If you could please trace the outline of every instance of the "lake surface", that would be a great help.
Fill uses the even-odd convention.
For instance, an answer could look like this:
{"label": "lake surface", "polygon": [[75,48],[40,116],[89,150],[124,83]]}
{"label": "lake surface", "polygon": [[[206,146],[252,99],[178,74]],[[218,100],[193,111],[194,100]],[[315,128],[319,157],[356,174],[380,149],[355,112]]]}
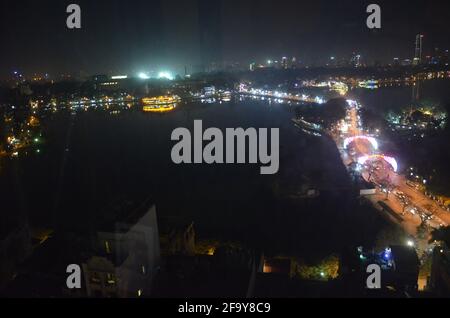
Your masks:
{"label": "lake surface", "polygon": [[[77,112],[76,116],[63,110],[42,120],[43,135],[45,140],[40,153],[5,162],[1,171],[0,189],[3,199],[1,215],[25,215],[32,225],[65,231],[93,228],[114,203],[136,197],[150,197],[155,201],[159,217],[176,217],[195,222],[198,237],[236,241],[274,253],[291,253],[318,257],[350,245],[370,243],[383,223],[376,214],[359,205],[352,191],[351,184],[334,143],[330,139],[305,135],[291,124],[295,107],[258,101],[235,99],[227,103],[202,104],[198,103],[182,104],[173,112],[164,114],[149,114],[136,110],[123,110],[118,115],[102,109]],[[195,119],[203,119],[203,127],[232,128],[280,128],[280,169],[278,174],[273,176],[260,175],[260,165],[174,165],[171,160],[171,149],[174,144],[170,139],[172,131],[179,127],[192,128]],[[393,102],[391,95],[398,95],[399,103],[410,96],[403,88],[372,91],[353,91],[364,104],[370,107]],[[302,200],[296,199],[297,195],[309,188],[321,189],[320,199]]]}

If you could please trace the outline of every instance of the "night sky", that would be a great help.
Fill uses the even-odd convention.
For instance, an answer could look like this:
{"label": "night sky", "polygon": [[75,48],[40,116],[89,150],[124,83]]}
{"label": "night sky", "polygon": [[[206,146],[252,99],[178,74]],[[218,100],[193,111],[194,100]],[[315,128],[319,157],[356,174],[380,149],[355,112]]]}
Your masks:
{"label": "night sky", "polygon": [[[354,51],[361,53],[367,62],[390,62],[394,57],[413,58],[415,34],[422,32],[425,36],[425,54],[435,48],[446,49],[450,47],[449,32],[450,0],[417,1],[395,0],[381,1],[341,0],[124,0],[1,0],[0,5],[0,78],[6,78],[14,70],[19,70],[27,75],[47,72],[54,75],[62,73],[84,74],[107,73],[132,73],[141,70],[166,69],[181,73],[185,66],[194,67],[213,60],[246,63],[293,55],[306,64],[323,64],[329,56],[348,57]],[[372,31],[366,28],[366,6],[371,3],[379,3],[382,8],[382,30]],[[66,6],[71,3],[78,3],[82,9],[82,30],[69,30],[66,26]]]}

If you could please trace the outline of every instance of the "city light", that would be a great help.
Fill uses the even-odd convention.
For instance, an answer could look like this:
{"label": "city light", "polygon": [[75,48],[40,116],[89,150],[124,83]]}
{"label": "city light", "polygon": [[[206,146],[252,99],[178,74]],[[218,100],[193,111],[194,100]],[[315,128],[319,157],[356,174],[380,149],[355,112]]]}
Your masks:
{"label": "city light", "polygon": [[144,104],[143,111],[146,112],[156,112],[158,113],[169,112],[173,110],[177,107],[177,103],[180,101],[180,97],[175,95],[173,96],[163,96],[143,98],[142,103]]}
{"label": "city light", "polygon": [[358,163],[362,165],[366,164],[367,161],[380,159],[385,161],[390,164],[394,171],[395,172],[399,171],[398,170],[398,164],[395,158],[387,156],[381,155],[372,155],[370,156],[365,156],[361,157],[358,159]]}
{"label": "city light", "polygon": [[391,247],[390,249],[389,247],[385,249],[384,253],[384,257],[386,260],[390,260],[392,255],[392,252]]}
{"label": "city light", "polygon": [[[349,129],[349,125],[348,124],[344,122],[340,127],[340,131],[343,133],[347,133]],[[344,148],[346,148],[345,145]]]}
{"label": "city light", "polygon": [[367,141],[371,143],[372,147],[376,150],[378,150],[379,146],[377,141],[375,138],[366,136],[357,136],[353,137],[350,137],[345,139],[344,144],[344,148],[347,149],[350,144],[359,139],[367,140]]}
{"label": "city light", "polygon": [[[3,29],[15,37],[5,38],[0,76],[0,175],[3,199],[0,232],[0,298],[152,298],[167,311],[158,299],[177,297],[172,312],[212,316],[217,312],[273,313],[278,309],[272,298],[290,298],[288,311],[306,315],[301,298],[450,298],[450,232],[449,117],[448,100],[450,79],[447,16],[450,6],[423,0],[399,6],[386,1],[381,5],[355,4],[348,1],[316,1],[312,8],[306,1],[223,2],[219,0],[164,4],[145,1],[97,6],[80,5],[35,8],[17,0],[18,5],[7,7]],[[56,19],[51,31],[39,25]],[[211,302],[197,303],[194,298],[219,298]],[[364,40],[362,34],[378,37],[378,42]],[[226,300],[244,296],[251,299],[243,302]],[[341,313],[329,306],[335,316]]]}
{"label": "city light", "polygon": [[351,107],[357,107],[358,105],[358,103],[356,101],[352,100],[347,100],[347,104]]}
{"label": "city light", "polygon": [[271,98],[275,98],[276,103],[282,103],[284,99],[289,102],[289,101],[300,102],[300,101],[304,102],[313,103],[323,104],[327,101],[322,97],[317,97],[313,98],[305,94],[299,95],[301,94],[294,94],[276,90],[272,91],[272,90],[256,88],[251,88],[246,85],[241,83],[239,86],[239,93],[246,94],[261,97],[266,97]]}
{"label": "city light", "polygon": [[321,97],[316,97],[315,100],[316,103],[319,104],[324,104],[325,102],[325,100]]}
{"label": "city light", "polygon": [[158,79],[174,80],[172,79],[174,79],[173,75],[169,72],[165,71],[158,73]]}
{"label": "city light", "polygon": [[142,79],[150,79],[150,76],[147,74],[143,72],[140,72],[138,75],[139,78]]}
{"label": "city light", "polygon": [[164,113],[169,112],[175,110],[176,106],[176,104],[172,104],[173,105],[150,106],[144,106],[143,109],[144,112],[155,113]]}

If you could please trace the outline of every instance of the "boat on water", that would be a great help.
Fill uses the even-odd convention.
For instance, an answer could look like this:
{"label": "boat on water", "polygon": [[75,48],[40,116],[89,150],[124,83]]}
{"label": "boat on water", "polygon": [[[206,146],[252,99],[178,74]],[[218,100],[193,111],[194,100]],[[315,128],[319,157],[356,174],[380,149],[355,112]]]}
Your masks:
{"label": "boat on water", "polygon": [[174,95],[163,95],[165,96],[150,97],[146,97],[142,99],[143,109],[144,112],[168,112],[174,110],[177,106],[177,105],[181,100],[180,96]]}
{"label": "boat on water", "polygon": [[300,129],[305,133],[316,137],[320,137],[322,136],[324,131],[322,126],[318,124],[308,122],[300,118],[293,118],[292,121],[294,124],[294,126]]}
{"label": "boat on water", "polygon": [[377,89],[379,86],[379,82],[376,80],[369,80],[365,81],[362,81],[358,83],[358,85],[360,88],[373,89]]}

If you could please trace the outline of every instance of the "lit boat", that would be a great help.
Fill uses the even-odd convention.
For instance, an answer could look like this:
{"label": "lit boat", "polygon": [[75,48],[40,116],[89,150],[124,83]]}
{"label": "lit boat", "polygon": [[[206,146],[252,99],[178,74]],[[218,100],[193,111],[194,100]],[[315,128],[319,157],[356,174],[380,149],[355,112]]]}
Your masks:
{"label": "lit boat", "polygon": [[358,84],[360,88],[374,89],[378,88],[378,85],[380,83],[376,80],[369,80],[367,81],[362,81]]}
{"label": "lit boat", "polygon": [[143,107],[143,111],[146,112],[166,112],[174,110],[179,102],[181,101],[180,97],[176,95],[173,95],[169,96],[147,97],[142,99]]}

